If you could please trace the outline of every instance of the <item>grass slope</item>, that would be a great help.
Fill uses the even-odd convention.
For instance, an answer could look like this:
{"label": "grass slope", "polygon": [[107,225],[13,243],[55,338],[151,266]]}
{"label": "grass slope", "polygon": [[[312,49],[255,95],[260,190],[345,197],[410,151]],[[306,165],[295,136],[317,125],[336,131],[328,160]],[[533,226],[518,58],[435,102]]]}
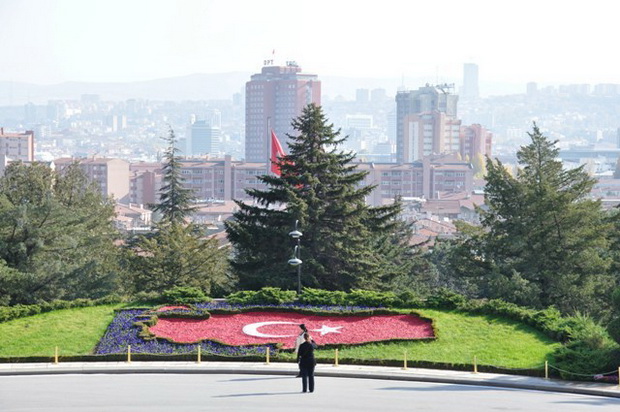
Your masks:
{"label": "grass slope", "polygon": [[339,350],[339,357],[347,358],[403,360],[405,350],[409,360],[464,364],[471,364],[475,355],[479,364],[516,369],[541,367],[550,354],[561,344],[552,340],[533,328],[511,320],[490,316],[465,314],[456,312],[433,310],[416,310],[423,316],[433,319],[437,339],[433,341],[377,344],[372,344]]}
{"label": "grass slope", "polygon": [[[489,316],[465,314],[451,311],[429,310],[417,310],[421,315],[433,319],[437,337],[436,341],[378,343],[340,349],[339,358],[403,360],[405,350],[409,360],[464,364],[471,364],[475,355],[479,364],[516,369],[540,367],[555,348],[560,345],[532,328],[511,320]],[[59,346],[61,355],[82,355],[91,353],[114,315],[114,309],[123,305],[108,305],[95,307],[61,310],[6,322],[0,324],[0,357],[53,356],[55,346]],[[319,350],[316,355],[320,359],[333,359],[334,350]],[[293,360],[293,355],[285,353],[277,356]],[[317,340],[320,345],[320,335]]]}
{"label": "grass slope", "polygon": [[54,356],[55,347],[58,346],[61,355],[79,355],[91,353],[114,316],[114,309],[123,305],[104,305],[102,306],[58,310],[24,318],[17,319],[0,324],[0,357]]}

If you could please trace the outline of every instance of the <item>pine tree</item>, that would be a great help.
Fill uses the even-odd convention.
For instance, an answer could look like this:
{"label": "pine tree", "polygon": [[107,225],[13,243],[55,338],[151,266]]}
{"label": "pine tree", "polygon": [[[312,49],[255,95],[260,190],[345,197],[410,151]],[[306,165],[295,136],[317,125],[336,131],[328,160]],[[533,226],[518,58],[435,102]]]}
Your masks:
{"label": "pine tree", "polygon": [[160,190],[160,203],[154,208],[162,217],[154,232],[136,237],[128,242],[126,258],[123,262],[128,271],[125,281],[126,288],[133,293],[141,291],[154,292],[162,292],[176,286],[198,288],[208,294],[215,288],[222,288],[229,282],[228,273],[227,250],[219,248],[217,240],[205,237],[201,226],[188,221],[195,209],[192,205],[194,198],[192,191],[184,187],[181,171],[181,163],[173,130],[171,128],[166,139],[168,145],[165,155],[163,186]]}
{"label": "pine tree", "polygon": [[595,181],[581,168],[564,170],[558,155],[557,142],[548,140],[534,123],[530,145],[521,148],[517,154],[520,167],[515,177],[511,176],[500,162],[488,160],[485,204],[487,209],[481,212],[483,230],[472,229],[464,234],[467,238],[461,249],[454,267],[461,268],[461,274],[480,280],[479,286],[484,296],[502,298],[518,303],[541,307],[553,305],[568,313],[583,312],[596,313],[606,309],[605,297],[614,283],[609,271],[611,260],[607,257],[609,225],[601,209],[600,201],[592,200],[588,196]]}
{"label": "pine tree", "polygon": [[73,163],[59,173],[52,170],[45,164],[36,162],[30,165],[13,163],[8,166],[0,182],[0,301],[15,303],[31,303],[56,299],[95,298],[114,292],[117,286],[117,249],[113,242],[119,237],[113,225],[114,207],[113,200],[103,197],[98,186],[89,182],[78,164]]}
{"label": "pine tree", "polygon": [[394,249],[406,253],[407,247],[397,233],[400,203],[379,207],[368,207],[364,198],[370,194],[374,187],[361,185],[367,173],[356,170],[353,153],[339,151],[338,146],[345,140],[327,121],[320,107],[310,104],[292,124],[299,135],[291,136],[290,154],[280,159],[281,176],[269,175],[260,177],[268,186],[267,190],[248,190],[249,195],[255,200],[252,204],[237,202],[240,210],[235,213],[233,221],[226,223],[227,232],[235,251],[232,265],[237,273],[242,288],[259,288],[266,285],[295,289],[296,281],[295,269],[287,265],[295,244],[288,235],[297,219],[303,235],[301,239],[302,281],[303,286],[347,291],[352,288],[380,288],[384,279],[399,271],[396,266],[402,261]]}
{"label": "pine tree", "polygon": [[132,253],[127,261],[131,274],[127,280],[126,288],[133,293],[141,291],[152,292],[162,292],[177,286],[187,286],[199,288],[208,295],[214,288],[227,283],[227,249],[220,249],[217,239],[203,237],[195,225],[170,224],[162,227],[151,236],[140,236],[131,247]]}
{"label": "pine tree", "polygon": [[173,130],[170,128],[168,136],[164,138],[168,144],[167,148],[164,154],[163,179],[163,185],[160,192],[160,200],[158,204],[154,206],[153,211],[161,213],[161,224],[167,224],[184,223],[186,218],[196,209],[191,204],[195,197],[192,191],[183,186],[183,179],[181,173],[181,166],[180,157],[176,154],[180,151],[175,147],[177,140]]}

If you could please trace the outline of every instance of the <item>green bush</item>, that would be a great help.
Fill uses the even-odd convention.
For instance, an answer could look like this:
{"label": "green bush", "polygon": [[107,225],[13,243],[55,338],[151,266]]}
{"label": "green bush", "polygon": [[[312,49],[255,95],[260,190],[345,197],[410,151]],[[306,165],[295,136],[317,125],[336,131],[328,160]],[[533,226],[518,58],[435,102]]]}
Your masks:
{"label": "green bush", "polygon": [[201,289],[195,287],[183,286],[177,286],[163,292],[161,298],[165,303],[182,304],[190,304],[194,303],[207,302],[211,300]]}
{"label": "green bush", "polygon": [[396,306],[402,308],[419,308],[424,305],[424,301],[419,295],[412,291],[408,290],[397,295],[397,299],[395,303]]}
{"label": "green bush", "polygon": [[280,288],[270,287],[264,287],[257,292],[254,298],[253,304],[273,304],[278,305],[286,303],[291,303],[295,301],[297,297],[296,291],[281,290]]}
{"label": "green bush", "polygon": [[257,293],[257,291],[245,290],[232,293],[226,296],[226,300],[228,304],[245,305],[250,304],[254,297]]}
{"label": "green bush", "polygon": [[132,299],[135,303],[150,304],[157,303],[161,303],[163,299],[161,293],[155,291],[149,292],[144,291],[140,291],[132,295]]}
{"label": "green bush", "polygon": [[606,346],[599,349],[594,349],[588,346],[588,344],[582,341],[575,341],[561,347],[554,352],[553,356],[552,364],[559,369],[560,376],[564,379],[575,380],[592,380],[594,375],[609,373],[611,371],[617,370],[617,365],[620,364],[620,351],[615,347]]}
{"label": "green bush", "polygon": [[467,300],[464,296],[452,291],[448,289],[442,288],[427,297],[425,306],[429,308],[448,309],[455,309],[464,308],[467,302]]}
{"label": "green bush", "polygon": [[19,304],[11,306],[0,306],[0,322],[3,322],[15,319],[61,309],[67,309],[77,307],[83,307],[117,303],[123,301],[117,296],[110,296],[93,300],[91,299],[77,299],[72,301],[60,300],[55,300],[38,304],[27,305]]}
{"label": "green bush", "polygon": [[620,343],[620,288],[616,288],[612,293],[611,299],[614,312],[612,318],[607,327],[607,330],[610,336],[618,343]]}
{"label": "green bush", "polygon": [[226,297],[226,301],[231,304],[248,305],[278,305],[286,303],[291,303],[295,301],[297,296],[295,291],[286,291],[279,288],[271,287],[265,287],[257,291],[240,291],[232,293]]}
{"label": "green bush", "polygon": [[398,300],[396,296],[393,292],[380,292],[365,290],[361,290],[352,290],[346,297],[346,304],[354,306],[383,307],[390,307],[395,306],[395,304]]}
{"label": "green bush", "polygon": [[304,288],[298,300],[301,303],[310,305],[325,306],[335,306],[344,305],[346,301],[347,293],[343,291],[329,291],[320,289]]}
{"label": "green bush", "polygon": [[617,317],[610,322],[607,327],[607,330],[612,339],[613,339],[617,342],[620,343],[620,317]]}

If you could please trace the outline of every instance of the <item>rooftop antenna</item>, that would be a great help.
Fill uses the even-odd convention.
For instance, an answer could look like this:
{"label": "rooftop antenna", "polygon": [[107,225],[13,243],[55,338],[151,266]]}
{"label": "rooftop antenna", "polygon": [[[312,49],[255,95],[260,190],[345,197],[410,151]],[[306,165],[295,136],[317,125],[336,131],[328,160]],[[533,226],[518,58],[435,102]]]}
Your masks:
{"label": "rooftop antenna", "polygon": [[263,63],[263,66],[272,66],[274,65],[275,53],[275,49],[272,49],[271,58],[269,59],[265,59]]}

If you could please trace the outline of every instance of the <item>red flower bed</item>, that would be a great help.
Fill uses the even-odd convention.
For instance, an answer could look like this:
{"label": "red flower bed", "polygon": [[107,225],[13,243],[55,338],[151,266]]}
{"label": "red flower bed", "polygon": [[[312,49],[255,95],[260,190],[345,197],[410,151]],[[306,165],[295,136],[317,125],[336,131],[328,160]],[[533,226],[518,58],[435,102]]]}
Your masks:
{"label": "red flower bed", "polygon": [[169,339],[179,343],[191,343],[203,340],[214,340],[230,345],[239,345],[277,343],[282,343],[283,348],[293,348],[296,336],[301,332],[299,324],[305,324],[318,345],[333,344],[352,344],[399,339],[406,340],[433,338],[434,334],[431,322],[414,315],[334,316],[309,315],[290,312],[248,312],[240,314],[214,314],[208,319],[160,318],[155,326],[148,328],[155,336]]}

